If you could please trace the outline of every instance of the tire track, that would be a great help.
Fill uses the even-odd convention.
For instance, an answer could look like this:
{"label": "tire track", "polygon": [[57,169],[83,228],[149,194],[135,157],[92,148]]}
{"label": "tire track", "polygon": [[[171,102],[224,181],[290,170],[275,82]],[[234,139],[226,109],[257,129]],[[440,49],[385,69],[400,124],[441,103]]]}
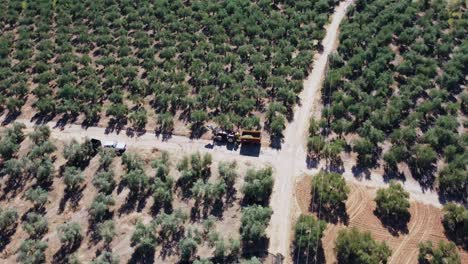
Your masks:
{"label": "tire track", "polygon": [[391,257],[389,263],[402,263],[406,260],[409,260],[407,255],[402,253],[404,249],[411,248],[411,246],[408,246],[412,239],[418,241],[427,232],[428,228],[427,223],[428,225],[428,217],[429,211],[427,206],[421,204],[422,208],[423,206],[422,211],[419,204],[415,204],[415,212],[411,213],[412,217],[416,217],[414,224],[408,229],[408,234],[399,245],[394,252]]}
{"label": "tire track", "polygon": [[358,196],[356,197],[351,197],[351,199],[348,199],[349,203],[347,206],[348,207],[347,211],[349,218],[349,222],[350,222],[360,215],[365,208],[367,204],[366,196],[365,191],[362,186],[356,185],[352,185],[353,192],[353,196]]}

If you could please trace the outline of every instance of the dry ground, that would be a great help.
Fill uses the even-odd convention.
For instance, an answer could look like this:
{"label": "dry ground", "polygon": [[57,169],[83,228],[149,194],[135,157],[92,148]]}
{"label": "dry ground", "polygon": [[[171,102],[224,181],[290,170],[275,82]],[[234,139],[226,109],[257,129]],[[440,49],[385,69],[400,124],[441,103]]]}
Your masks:
{"label": "dry ground", "polygon": [[[82,227],[84,238],[76,253],[82,263],[88,263],[104,248],[102,242],[93,241],[89,231],[88,210],[97,192],[92,183],[92,179],[99,166],[99,154],[91,160],[84,172],[86,178],[79,201],[75,205],[69,201],[63,204],[64,186],[62,177],[55,177],[49,193],[49,198],[46,207],[46,215],[49,225],[49,230],[43,239],[48,245],[46,253],[48,263],[52,262],[54,257],[60,250],[60,243],[56,231],[59,225],[71,221],[78,222]],[[130,244],[130,239],[137,219],[141,219],[147,224],[154,216],[151,212],[153,201],[150,195],[141,207],[129,210],[124,210],[129,189],[116,187],[112,195],[116,202],[115,206],[111,207],[111,211],[113,211],[117,234],[110,246],[114,254],[119,256],[121,263],[126,263],[131,257],[134,249]],[[253,165],[248,161],[237,161],[239,177],[235,185],[237,191],[232,203],[225,204],[225,209],[216,223],[216,230],[226,239],[230,236],[238,239],[241,215],[240,201],[242,197],[240,190],[246,170]],[[31,208],[31,204],[24,199],[24,193],[33,183],[29,180],[15,193],[4,188],[8,175],[0,179],[0,208],[13,207],[17,209],[20,217],[24,216]],[[16,253],[22,241],[29,237],[21,227],[20,220],[15,232],[11,238],[11,242],[0,252],[0,263],[16,263]],[[156,150],[129,149],[139,153],[144,159],[146,164],[145,170],[150,177],[154,175],[154,171],[148,163],[161,154]],[[166,257],[162,252],[161,247],[156,247],[155,263],[174,263],[178,261],[177,251],[176,247],[172,247],[172,252]],[[51,138],[58,148],[54,155],[58,158],[55,162],[56,172],[66,161],[61,157],[64,144],[59,138]],[[193,205],[193,200],[183,200],[178,196],[174,195],[173,209],[179,208],[188,213]],[[118,184],[124,172],[120,157],[115,157],[112,167],[115,173]],[[218,178],[217,165],[221,160],[230,161],[226,157],[218,156],[213,156],[212,174],[210,181]],[[208,257],[212,255],[212,250],[206,243],[199,246],[197,254],[202,257]],[[170,154],[172,166],[176,164],[181,157],[192,152],[177,151]],[[19,156],[26,154],[31,144],[28,138],[22,143]],[[201,219],[189,220],[186,226],[201,227]],[[171,168],[171,175],[177,179],[178,173],[175,168]]]}
{"label": "dry ground", "polygon": [[[373,200],[377,189],[348,183],[351,191],[348,199],[346,203],[347,212],[350,227],[355,227],[363,231],[370,231],[373,237],[379,241],[384,241],[389,245],[392,250],[392,255],[389,260],[389,263],[399,264],[412,263],[417,263],[418,251],[418,243],[423,241],[430,240],[436,243],[441,240],[447,241],[441,221],[442,214],[440,209],[430,205],[412,201],[410,209],[411,218],[408,224],[408,234],[393,235],[384,227],[379,219],[374,215],[375,203]],[[296,199],[298,211],[301,213],[311,214],[309,208],[311,200],[311,176],[303,176],[296,184]],[[326,263],[335,263],[336,259],[334,248],[334,243],[337,233],[340,229],[344,228],[344,224],[328,224],[327,228],[322,239],[323,246],[325,254]],[[462,263],[468,263],[468,253],[459,248],[460,254],[462,259]]]}

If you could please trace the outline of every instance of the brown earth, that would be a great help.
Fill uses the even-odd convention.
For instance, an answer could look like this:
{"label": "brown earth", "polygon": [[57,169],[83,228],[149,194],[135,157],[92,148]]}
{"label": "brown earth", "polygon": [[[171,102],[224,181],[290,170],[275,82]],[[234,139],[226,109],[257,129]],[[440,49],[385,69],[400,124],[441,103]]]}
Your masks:
{"label": "brown earth", "polygon": [[[99,166],[99,154],[92,159],[84,172],[86,180],[82,185],[81,195],[76,203],[63,200],[65,189],[62,178],[58,174],[60,167],[65,164],[62,154],[64,143],[56,138],[52,140],[58,149],[52,156],[56,157],[55,166],[56,174],[49,192],[45,216],[48,222],[49,231],[42,239],[48,246],[46,253],[47,263],[51,263],[59,251],[61,246],[57,233],[57,228],[62,224],[73,221],[80,224],[84,236],[79,248],[74,252],[78,258],[83,263],[90,263],[104,248],[103,243],[92,239],[90,227],[88,209],[98,192],[91,182]],[[117,186],[112,195],[116,203],[111,208],[116,227],[116,235],[110,245],[114,255],[120,258],[121,263],[126,263],[131,257],[134,250],[130,243],[136,221],[140,218],[145,224],[153,219],[154,215],[151,211],[153,200],[150,195],[140,208],[125,210],[126,201],[129,191],[126,187],[121,189]],[[238,162],[238,178],[235,185],[236,192],[231,202],[225,203],[223,211],[216,221],[215,228],[226,241],[230,237],[237,239],[239,235],[241,212],[240,203],[242,196],[239,190],[243,183],[243,176],[248,168],[253,166],[247,161]],[[16,191],[4,189],[9,176],[0,177],[0,208],[12,207],[17,210],[20,218],[26,214],[32,206],[24,197],[24,193],[34,184],[34,180],[27,180]],[[22,223],[19,219],[16,231],[11,237],[11,241],[0,253],[0,263],[17,263],[16,254],[20,244],[29,237],[22,227]],[[155,263],[175,263],[179,260],[177,242],[169,251],[168,255],[162,252],[161,246],[156,246]],[[138,149],[138,153],[145,162],[145,171],[149,177],[153,177],[155,172],[149,163],[161,154],[156,150],[144,150]],[[190,211],[194,204],[192,199],[183,199],[174,194],[173,209],[179,208],[190,215]],[[110,167],[114,170],[116,182],[119,183],[124,172],[120,157],[116,157]],[[188,153],[180,152],[171,153],[171,175],[176,179],[180,176],[174,167],[181,158]],[[211,257],[213,249],[205,242],[200,244],[196,255],[203,257]],[[212,174],[209,181],[218,179],[217,165],[221,159],[213,155]],[[26,154],[30,148],[32,143],[29,139],[25,139],[17,155],[22,156]],[[188,220],[184,227],[193,227],[202,230],[202,219]]]}
{"label": "brown earth", "polygon": [[[376,240],[386,242],[392,250],[392,255],[389,259],[389,263],[417,263],[418,253],[418,243],[429,240],[437,244],[440,240],[449,241],[444,233],[444,229],[441,221],[442,213],[440,209],[433,206],[417,202],[411,202],[410,212],[411,218],[407,226],[408,233],[404,234],[400,233],[396,235],[392,235],[386,227],[384,227],[379,219],[373,212],[376,206],[373,200],[377,189],[354,184],[347,183],[351,191],[348,199],[346,203],[347,213],[349,220],[348,227],[355,227],[363,231],[369,231]],[[310,210],[311,196],[310,192],[311,186],[311,176],[303,176],[296,184],[296,198],[300,213],[307,214],[311,214]],[[334,249],[335,240],[340,229],[345,228],[345,224],[328,224],[322,240],[326,263],[336,263],[336,257]],[[468,263],[468,253],[459,247],[462,263]]]}

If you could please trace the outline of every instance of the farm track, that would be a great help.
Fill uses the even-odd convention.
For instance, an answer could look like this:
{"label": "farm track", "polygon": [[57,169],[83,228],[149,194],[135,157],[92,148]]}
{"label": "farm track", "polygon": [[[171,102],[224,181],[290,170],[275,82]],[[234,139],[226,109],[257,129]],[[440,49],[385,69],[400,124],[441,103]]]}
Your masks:
{"label": "farm track", "polygon": [[[354,1],[347,0],[340,3],[333,14],[331,22],[327,28],[326,35],[322,43],[324,51],[315,58],[313,70],[309,77],[305,80],[304,90],[300,95],[301,104],[295,107],[293,121],[286,127],[283,146],[281,150],[263,148],[258,157],[242,156],[239,151],[228,150],[223,146],[212,146],[212,141],[202,139],[194,140],[181,136],[174,136],[167,140],[160,139],[153,133],[149,133],[136,137],[131,137],[123,132],[119,134],[106,132],[105,128],[93,127],[86,129],[78,125],[68,125],[62,130],[56,128],[52,130],[52,137],[68,140],[75,138],[96,138],[102,140],[119,140],[127,143],[130,148],[141,149],[157,149],[171,151],[195,152],[196,151],[213,153],[220,159],[227,158],[247,161],[254,165],[263,166],[269,163],[275,170],[275,183],[270,204],[274,212],[268,230],[268,235],[270,239],[269,252],[275,254],[279,253],[286,257],[285,263],[290,262],[290,244],[294,198],[294,188],[296,180],[303,172],[313,173],[319,170],[308,170],[305,163],[307,130],[311,113],[316,111],[320,106],[315,104],[320,101],[320,89],[326,71],[328,56],[336,46],[338,35],[339,24],[344,17],[347,9]],[[354,179],[348,167],[345,173],[346,180],[354,183],[353,188],[356,197],[351,200],[347,207],[350,224],[364,230],[371,229],[373,234],[384,240],[389,238],[387,229],[365,224],[362,218],[363,213],[373,206],[371,202],[365,202],[368,198],[367,189],[362,186],[383,187],[388,185],[382,181],[358,181]],[[426,205],[420,205],[425,208],[416,207],[412,215],[418,215],[416,222],[411,224],[409,235],[398,245],[389,263],[414,263],[414,253],[409,260],[406,248],[410,248],[429,237],[427,225],[436,220],[434,215],[427,216],[429,210]],[[428,203],[440,207],[440,203],[433,199],[425,199],[428,194],[414,188],[404,186],[411,194],[411,199]],[[336,238],[336,232],[342,227],[334,225],[325,232]],[[24,123],[30,131],[36,124],[29,120],[19,119],[15,121]],[[328,239],[324,244],[324,248],[333,248],[334,239]],[[55,127],[56,123],[49,123],[49,127]]]}

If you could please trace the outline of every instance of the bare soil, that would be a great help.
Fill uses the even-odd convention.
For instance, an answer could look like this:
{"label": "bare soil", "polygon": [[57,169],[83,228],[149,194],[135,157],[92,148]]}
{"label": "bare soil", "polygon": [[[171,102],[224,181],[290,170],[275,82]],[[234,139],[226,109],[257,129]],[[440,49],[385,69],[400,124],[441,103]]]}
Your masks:
{"label": "bare soil", "polygon": [[[78,222],[82,228],[84,236],[79,248],[75,252],[78,258],[84,263],[90,263],[104,248],[103,243],[92,239],[88,210],[98,192],[92,184],[92,179],[98,169],[100,156],[96,155],[90,162],[84,172],[86,179],[82,186],[81,191],[76,202],[63,200],[65,192],[63,180],[57,173],[50,190],[46,207],[45,216],[49,224],[49,230],[42,240],[49,245],[46,251],[47,263],[51,263],[61,252],[61,245],[56,232],[59,225],[69,222]],[[156,216],[152,212],[153,199],[149,196],[142,205],[128,209],[127,204],[128,189],[116,187],[112,195],[116,202],[111,208],[116,226],[117,233],[110,246],[114,254],[119,256],[121,263],[126,263],[131,259],[134,249],[130,242],[136,221],[140,219],[146,224]],[[230,237],[239,238],[241,211],[240,203],[242,196],[239,190],[243,183],[243,178],[248,168],[252,167],[252,163],[248,161],[237,161],[239,177],[235,185],[236,193],[231,202],[227,203],[221,215],[217,219],[215,226],[216,230],[226,239]],[[16,208],[21,219],[30,209],[32,205],[24,199],[24,193],[33,184],[32,180],[26,181],[15,193],[4,188],[9,176],[0,177],[0,208],[12,207]],[[16,231],[11,237],[11,241],[0,253],[0,263],[16,263],[16,253],[22,241],[28,238],[27,234],[22,228],[20,219]],[[179,259],[176,243],[170,250],[163,250],[159,245],[156,249],[155,263],[176,263]],[[134,149],[145,161],[145,170],[148,176],[152,177],[154,172],[149,163],[161,154],[157,149],[147,149]],[[194,204],[192,199],[184,199],[174,194],[173,209],[179,208],[186,212],[190,215],[190,211]],[[54,144],[58,147],[57,151],[52,155],[56,157],[55,165],[56,173],[65,162],[62,156],[64,141],[57,138],[52,138]],[[114,170],[116,182],[119,183],[124,172],[120,157],[116,157],[110,167]],[[209,181],[218,179],[217,166],[220,161],[230,161],[225,157],[213,156],[212,174]],[[175,166],[184,155],[192,153],[191,150],[183,151],[170,152],[172,165]],[[212,257],[212,250],[206,243],[199,245],[197,255],[201,257]],[[204,219],[193,219],[186,222],[186,227],[197,227],[201,230],[201,223]],[[25,155],[31,146],[31,142],[27,139],[22,143],[19,156]],[[178,171],[173,166],[170,173],[176,180],[179,176]]]}
{"label": "bare soil", "polygon": [[[444,229],[441,221],[442,213],[440,209],[431,205],[413,201],[410,208],[411,218],[407,226],[408,232],[404,233],[392,234],[382,223],[374,213],[375,205],[374,201],[376,189],[371,187],[365,187],[360,185],[348,183],[351,191],[346,204],[346,209],[349,220],[348,226],[357,228],[363,231],[369,231],[376,240],[386,242],[392,250],[392,255],[389,259],[389,263],[417,263],[418,253],[418,243],[429,240],[437,244],[440,240],[449,241],[444,233]],[[334,246],[338,231],[346,226],[341,224],[328,224],[322,240],[326,263],[336,263],[336,258]],[[296,184],[297,204],[301,214],[311,214],[309,209],[311,201],[310,189],[312,176],[303,176]],[[468,253],[461,248],[459,248],[460,255],[463,263],[468,263]]]}

